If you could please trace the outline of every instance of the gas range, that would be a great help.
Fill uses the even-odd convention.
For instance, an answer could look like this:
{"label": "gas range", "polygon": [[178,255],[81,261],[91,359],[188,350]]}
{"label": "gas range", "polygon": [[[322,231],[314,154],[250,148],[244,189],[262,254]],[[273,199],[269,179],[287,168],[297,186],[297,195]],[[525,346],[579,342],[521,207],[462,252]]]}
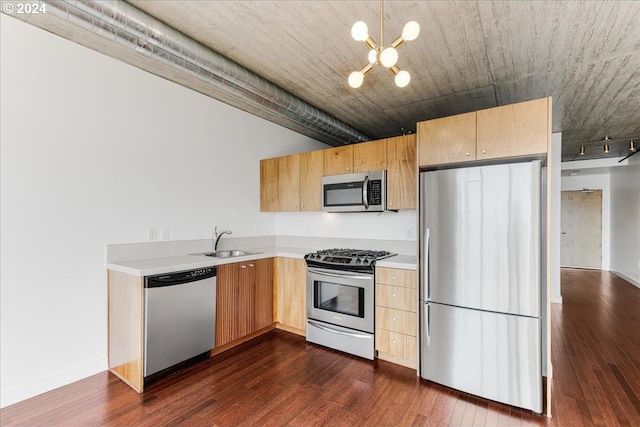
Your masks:
{"label": "gas range", "polygon": [[386,251],[363,250],[357,249],[342,249],[337,248],[333,249],[320,250],[314,253],[310,253],[304,256],[308,266],[328,268],[342,270],[373,271],[376,261],[396,255],[397,254]]}

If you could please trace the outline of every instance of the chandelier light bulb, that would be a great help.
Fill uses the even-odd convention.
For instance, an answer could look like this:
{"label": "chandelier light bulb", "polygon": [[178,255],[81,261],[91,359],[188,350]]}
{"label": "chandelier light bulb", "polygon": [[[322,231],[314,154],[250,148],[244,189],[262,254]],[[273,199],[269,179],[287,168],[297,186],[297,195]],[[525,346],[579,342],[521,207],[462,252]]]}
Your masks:
{"label": "chandelier light bulb", "polygon": [[398,54],[397,50],[392,47],[388,47],[383,50],[380,54],[380,61],[382,65],[388,68],[394,66],[397,62],[398,58]]}
{"label": "chandelier light bulb", "polygon": [[368,37],[368,29],[366,23],[362,21],[358,21],[352,26],[351,33],[352,37],[357,41],[365,41]]}
{"label": "chandelier light bulb", "polygon": [[415,21],[411,21],[406,24],[405,25],[402,32],[402,38],[407,41],[411,41],[415,40],[418,36],[420,32],[420,28],[419,24]]}
{"label": "chandelier light bulb", "polygon": [[402,70],[397,73],[394,79],[396,85],[401,88],[405,87],[409,84],[410,80],[410,74],[406,71]]}
{"label": "chandelier light bulb", "polygon": [[348,80],[349,85],[353,88],[358,88],[362,85],[364,77],[363,73],[359,71],[354,71],[349,75]]}
{"label": "chandelier light bulb", "polygon": [[372,49],[369,51],[368,58],[369,63],[374,64],[376,64],[378,61],[378,54],[376,50],[374,49]]}

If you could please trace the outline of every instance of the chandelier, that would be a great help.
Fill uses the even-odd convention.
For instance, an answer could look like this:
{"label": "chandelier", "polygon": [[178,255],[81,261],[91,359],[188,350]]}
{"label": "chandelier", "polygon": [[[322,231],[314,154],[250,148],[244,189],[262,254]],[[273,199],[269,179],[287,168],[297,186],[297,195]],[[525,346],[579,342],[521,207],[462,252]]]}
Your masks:
{"label": "chandelier", "polygon": [[363,84],[364,76],[373,70],[374,65],[379,64],[389,69],[391,73],[395,75],[394,82],[399,87],[404,87],[408,85],[410,81],[410,74],[406,71],[402,70],[396,65],[398,60],[398,53],[397,48],[401,46],[406,41],[411,41],[416,39],[420,32],[420,25],[415,21],[411,21],[406,24],[403,29],[402,34],[394,39],[389,46],[384,47],[384,0],[380,0],[380,46],[368,33],[368,29],[365,22],[359,21],[354,24],[351,30],[352,37],[357,41],[363,41],[369,50],[368,58],[368,62],[361,70],[352,72],[348,78],[349,85],[353,88],[358,88]]}

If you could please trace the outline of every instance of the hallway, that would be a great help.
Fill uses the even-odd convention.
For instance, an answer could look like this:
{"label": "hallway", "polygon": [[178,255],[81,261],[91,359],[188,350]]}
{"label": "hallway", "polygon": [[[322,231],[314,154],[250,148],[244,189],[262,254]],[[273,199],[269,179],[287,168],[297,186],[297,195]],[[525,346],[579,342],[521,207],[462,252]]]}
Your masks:
{"label": "hallway", "polygon": [[610,426],[627,425],[640,426],[640,289],[610,273],[601,271],[563,268],[561,274],[563,304],[552,304],[552,357],[554,369],[552,396],[552,408],[555,424],[563,426],[593,425]]}

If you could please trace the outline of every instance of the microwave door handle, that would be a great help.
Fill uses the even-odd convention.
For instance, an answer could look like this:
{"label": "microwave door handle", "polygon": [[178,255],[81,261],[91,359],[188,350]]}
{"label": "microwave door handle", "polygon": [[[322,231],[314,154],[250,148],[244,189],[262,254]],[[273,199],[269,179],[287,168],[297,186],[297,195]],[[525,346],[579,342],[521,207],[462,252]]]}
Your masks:
{"label": "microwave door handle", "polygon": [[368,175],[364,178],[363,187],[363,192],[362,194],[363,198],[363,202],[365,209],[369,209],[368,194],[369,175],[368,177]]}

